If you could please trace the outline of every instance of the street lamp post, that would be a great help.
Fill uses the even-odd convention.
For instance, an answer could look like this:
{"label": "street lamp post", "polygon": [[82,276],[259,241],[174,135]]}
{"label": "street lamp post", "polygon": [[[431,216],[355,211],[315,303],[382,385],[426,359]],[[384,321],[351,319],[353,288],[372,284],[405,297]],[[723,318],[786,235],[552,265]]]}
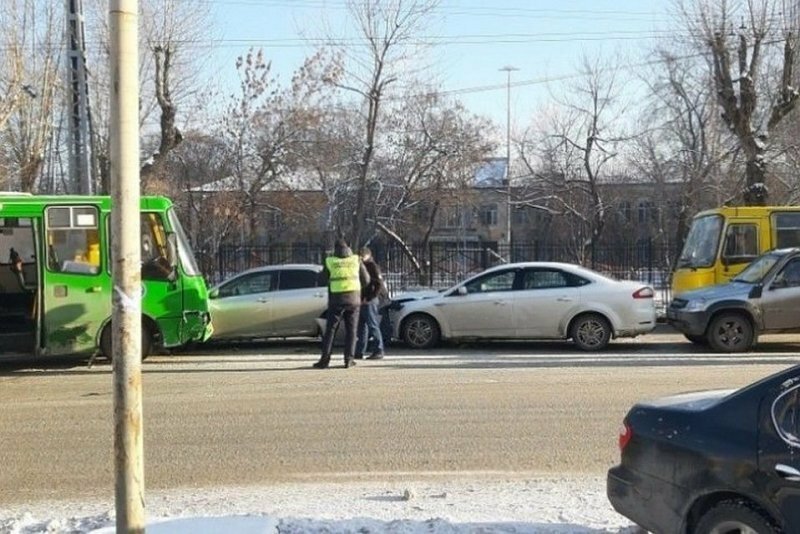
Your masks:
{"label": "street lamp post", "polygon": [[506,212],[506,239],[509,245],[509,257],[511,252],[511,217],[512,213],[511,206],[511,161],[510,157],[511,153],[510,145],[511,127],[511,106],[510,102],[511,96],[511,73],[519,70],[518,68],[508,65],[498,69],[507,73],[507,100],[506,157],[506,189],[507,201]]}

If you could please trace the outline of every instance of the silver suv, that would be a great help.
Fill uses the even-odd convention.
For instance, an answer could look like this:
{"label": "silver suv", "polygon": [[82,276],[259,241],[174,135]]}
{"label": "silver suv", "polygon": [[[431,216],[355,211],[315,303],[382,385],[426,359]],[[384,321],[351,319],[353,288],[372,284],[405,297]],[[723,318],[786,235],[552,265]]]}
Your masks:
{"label": "silver suv", "polygon": [[800,248],[790,248],[771,251],[757,258],[744,270],[728,283],[682,293],[674,298],[667,310],[667,321],[694,343],[706,345],[719,352],[744,352],[750,349],[761,333],[777,333],[800,332]]}

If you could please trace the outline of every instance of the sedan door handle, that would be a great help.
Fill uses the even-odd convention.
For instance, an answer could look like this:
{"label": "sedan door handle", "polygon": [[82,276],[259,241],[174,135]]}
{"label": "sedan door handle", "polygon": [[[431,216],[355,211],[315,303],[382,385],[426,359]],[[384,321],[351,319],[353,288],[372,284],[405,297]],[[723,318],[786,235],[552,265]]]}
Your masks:
{"label": "sedan door handle", "polygon": [[572,302],[573,300],[573,298],[569,297],[558,297],[556,300],[559,302]]}
{"label": "sedan door handle", "polygon": [[506,306],[507,304],[507,302],[505,301],[496,301],[495,300],[494,305],[499,306]]}
{"label": "sedan door handle", "polygon": [[776,464],[775,469],[776,473],[783,478],[787,480],[796,482],[800,482],[800,470],[790,466],[783,464]]}
{"label": "sedan door handle", "polygon": [[261,298],[257,299],[257,302],[262,303],[269,303],[270,301],[269,299],[265,298]]}
{"label": "sedan door handle", "polygon": [[326,296],[324,293],[316,293],[315,292],[314,297],[318,298],[322,298]]}

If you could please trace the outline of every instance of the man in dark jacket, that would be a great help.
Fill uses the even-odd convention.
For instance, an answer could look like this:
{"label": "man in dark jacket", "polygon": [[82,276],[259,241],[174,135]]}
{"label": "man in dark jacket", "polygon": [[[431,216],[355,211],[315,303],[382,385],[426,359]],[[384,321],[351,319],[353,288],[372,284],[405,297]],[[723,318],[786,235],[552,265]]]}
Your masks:
{"label": "man in dark jacket", "polygon": [[370,282],[361,289],[362,302],[359,315],[358,330],[358,340],[355,352],[355,359],[362,359],[368,347],[370,336],[374,341],[373,349],[368,359],[381,359],[384,355],[384,344],[380,328],[379,305],[380,298],[386,291],[379,266],[373,259],[371,250],[367,247],[363,247],[359,253],[370,277]]}
{"label": "man in dark jacket", "polygon": [[322,343],[322,353],[319,361],[314,364],[315,368],[324,369],[329,366],[335,333],[341,320],[344,319],[345,327],[344,365],[346,369],[354,365],[354,355],[356,340],[356,334],[361,296],[361,288],[369,284],[370,280],[368,272],[358,256],[354,254],[343,239],[337,239],[334,248],[334,255],[328,256],[325,260],[322,276],[328,286],[328,305],[326,325]]}

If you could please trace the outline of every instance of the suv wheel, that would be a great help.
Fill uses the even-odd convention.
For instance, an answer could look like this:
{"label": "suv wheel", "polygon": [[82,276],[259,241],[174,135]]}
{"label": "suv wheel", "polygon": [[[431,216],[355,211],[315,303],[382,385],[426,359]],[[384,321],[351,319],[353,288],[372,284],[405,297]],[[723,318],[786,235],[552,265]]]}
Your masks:
{"label": "suv wheel", "polygon": [[756,533],[761,534],[777,534],[779,531],[765,515],[743,502],[733,501],[724,501],[707,511],[700,519],[694,532],[698,534]]}
{"label": "suv wheel", "polygon": [[718,352],[744,352],[750,349],[754,341],[754,334],[753,327],[748,318],[739,313],[722,313],[713,319],[707,333],[708,342],[713,349]]}

